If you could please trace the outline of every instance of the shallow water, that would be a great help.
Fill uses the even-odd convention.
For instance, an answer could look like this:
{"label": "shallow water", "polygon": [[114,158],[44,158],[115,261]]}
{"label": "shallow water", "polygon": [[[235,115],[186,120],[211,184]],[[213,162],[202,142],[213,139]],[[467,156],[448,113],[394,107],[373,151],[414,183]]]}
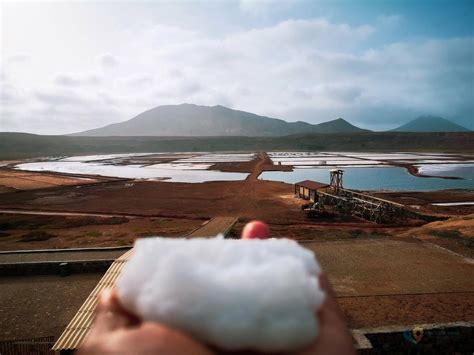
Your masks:
{"label": "shallow water", "polygon": [[[328,170],[337,166],[345,169],[344,184],[346,188],[369,190],[431,190],[461,188],[474,189],[474,164],[458,163],[453,156],[445,155],[445,159],[433,164],[422,164],[427,157],[434,158],[434,154],[392,153],[369,153],[299,152],[272,152],[268,155],[277,163],[284,165],[296,165],[294,172],[263,172],[259,179],[282,181],[290,183],[308,179],[323,182],[329,182],[329,174]],[[235,173],[206,170],[215,162],[237,162],[248,161],[254,158],[255,154],[243,153],[201,153],[143,153],[96,155],[53,158],[49,161],[20,164],[16,166],[17,170],[48,171],[77,174],[97,175],[114,177],[196,183],[211,181],[233,181],[246,179],[247,173]],[[420,159],[409,162],[416,164],[422,174],[437,176],[452,176],[464,178],[466,180],[457,180],[437,178],[423,178],[412,176],[403,168],[388,166],[378,160],[401,160],[409,157]],[[146,165],[157,157],[175,158],[174,162]],[[130,163],[130,157],[136,157],[136,164]],[[443,158],[441,154],[435,157]]]}
{"label": "shallow water", "polygon": [[[414,176],[408,173],[406,169],[398,167],[380,167],[344,167],[343,183],[344,187],[353,189],[366,190],[382,190],[405,191],[423,191],[447,189],[474,189],[474,179],[459,180],[436,178],[424,178]],[[260,175],[259,179],[281,181],[293,184],[299,181],[306,180],[314,180],[320,182],[329,183],[329,170],[334,167],[326,167],[322,168],[314,167],[305,169],[296,168],[291,172],[284,172],[274,171],[264,172]]]}
{"label": "shallow water", "polygon": [[128,158],[132,156],[137,156],[150,155],[148,154],[127,154],[83,156],[65,158],[58,160],[19,164],[15,167],[20,170],[37,171],[48,172],[46,171],[74,174],[95,175],[110,177],[153,180],[163,180],[171,182],[199,183],[210,181],[231,181],[244,180],[248,174],[244,173],[236,173],[207,170],[212,164],[200,163],[171,163],[155,164],[147,166],[138,164],[130,165],[115,165],[110,163],[120,163],[124,158]]}
{"label": "shallow water", "polygon": [[473,154],[460,154],[456,155],[445,153],[434,154],[426,153],[371,153],[339,152],[272,152],[268,154],[275,163],[283,165],[360,165],[371,164],[371,165],[401,162],[402,163],[416,164],[429,163],[460,163],[464,162],[474,163]]}
{"label": "shallow water", "polygon": [[325,166],[342,165],[340,166],[353,165],[381,165],[385,163],[373,160],[346,159],[340,158],[335,159],[331,158],[329,159],[321,159],[317,160],[311,159],[295,159],[284,161],[286,160],[280,161],[274,160],[274,164],[288,165],[307,166],[321,165]]}
{"label": "shallow water", "polygon": [[91,155],[79,156],[65,157],[58,160],[58,161],[65,162],[80,162],[95,161],[108,160],[125,158],[143,156],[155,154],[157,153],[130,153],[128,154],[118,154],[96,155]]}

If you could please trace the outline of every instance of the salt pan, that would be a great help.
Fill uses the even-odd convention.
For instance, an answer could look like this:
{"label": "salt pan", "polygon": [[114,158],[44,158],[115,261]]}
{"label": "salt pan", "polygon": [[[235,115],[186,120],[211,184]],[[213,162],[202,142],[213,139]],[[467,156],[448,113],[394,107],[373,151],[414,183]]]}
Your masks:
{"label": "salt pan", "polygon": [[145,320],[156,321],[183,331],[200,340],[226,350],[290,351],[305,347],[315,340],[318,332],[316,313],[326,296],[320,288],[318,279],[321,269],[313,254],[293,241],[285,239],[247,240],[230,240],[221,238],[203,239],[175,239],[158,237],[138,240],[135,244],[133,257],[126,264],[117,283],[118,294],[125,307]]}

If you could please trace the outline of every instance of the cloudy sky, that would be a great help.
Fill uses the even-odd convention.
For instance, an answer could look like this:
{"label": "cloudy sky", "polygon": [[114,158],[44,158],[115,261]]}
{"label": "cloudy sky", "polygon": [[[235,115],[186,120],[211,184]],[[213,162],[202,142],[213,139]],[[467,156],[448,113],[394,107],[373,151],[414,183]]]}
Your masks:
{"label": "cloudy sky", "polygon": [[28,2],[6,1],[1,2],[0,83],[0,131],[20,131],[44,134],[60,134],[81,131],[128,119],[147,109],[166,104],[193,103],[207,105],[220,105],[293,121],[301,120],[316,123],[342,117],[359,126],[375,130],[392,128],[422,114],[442,115],[474,130],[474,1],[427,0],[287,1],[228,0],[224,1],[153,1],[93,2],[85,1]]}

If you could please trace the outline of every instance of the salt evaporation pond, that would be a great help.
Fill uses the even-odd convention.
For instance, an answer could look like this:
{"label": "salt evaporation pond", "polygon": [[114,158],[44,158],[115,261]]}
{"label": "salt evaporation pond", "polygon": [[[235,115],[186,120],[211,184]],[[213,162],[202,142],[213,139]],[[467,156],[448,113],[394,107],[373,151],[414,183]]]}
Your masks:
{"label": "salt evaporation pond", "polygon": [[[346,188],[362,190],[382,190],[405,191],[425,191],[447,189],[474,189],[474,177],[462,180],[460,179],[427,178],[417,177],[409,174],[405,168],[383,166],[385,167],[341,167],[344,171],[343,181]],[[329,167],[296,168],[292,172],[273,171],[263,172],[259,178],[265,180],[269,180],[280,181],[293,184],[299,181],[306,180],[313,180],[325,183],[329,183],[329,170],[333,167]]]}
{"label": "salt evaporation pond", "polygon": [[[114,165],[124,158],[152,155],[160,155],[153,153],[144,153],[140,154],[125,154],[103,155],[69,157],[57,160],[27,163],[17,165],[16,168],[20,170],[48,172],[54,172],[84,175],[95,175],[109,177],[155,180],[162,180],[170,182],[199,183],[210,181],[230,181],[243,180],[249,175],[245,173],[224,172],[212,170],[206,170],[212,165],[211,163],[187,162],[182,162],[178,159],[174,162],[149,165]],[[238,161],[251,160],[254,156],[251,154],[244,156],[240,154],[234,158]],[[234,161],[232,154],[227,154],[227,161]],[[212,161],[212,153],[205,156],[208,161]],[[216,160],[220,161],[224,159],[221,153]]]}
{"label": "salt evaporation pond", "polygon": [[[289,183],[293,183],[303,180],[314,180],[322,182],[329,182],[329,170],[336,167],[345,170],[344,185],[349,188],[365,190],[420,190],[459,189],[474,189],[474,162],[472,154],[422,153],[403,152],[385,153],[353,152],[272,152],[268,154],[275,164],[295,166],[294,172],[282,172],[274,171],[261,174],[260,179],[281,181]],[[394,166],[388,164],[400,164],[407,163],[417,166],[422,174],[436,177],[425,178],[413,176],[404,168]],[[465,180],[444,179],[440,178],[445,176],[461,178]]]}
{"label": "salt evaporation pond", "polygon": [[460,163],[458,164],[426,164],[416,165],[418,168],[420,173],[425,175],[436,176],[451,176],[474,180],[474,164],[464,164]]}
{"label": "salt evaporation pond", "polygon": [[458,202],[440,203],[432,203],[432,205],[437,206],[467,206],[474,205],[474,201],[469,201],[467,202]]}

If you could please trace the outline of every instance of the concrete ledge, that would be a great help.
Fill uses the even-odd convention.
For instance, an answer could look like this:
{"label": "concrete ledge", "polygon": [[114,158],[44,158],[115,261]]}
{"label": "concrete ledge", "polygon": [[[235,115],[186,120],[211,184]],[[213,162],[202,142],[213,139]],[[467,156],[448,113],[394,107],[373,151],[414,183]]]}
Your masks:
{"label": "concrete ledge", "polygon": [[114,259],[98,259],[94,260],[55,261],[53,262],[48,261],[44,262],[32,262],[10,263],[0,263],[0,277],[19,276],[44,275],[54,275],[67,276],[71,274],[84,273],[104,273],[114,261]]}
{"label": "concrete ledge", "polygon": [[357,350],[361,350],[372,349],[372,345],[370,341],[365,335],[363,331],[356,329],[355,330],[351,330],[352,336],[354,340],[354,348]]}
{"label": "concrete ledge", "polygon": [[[399,353],[474,353],[474,321],[460,322],[407,325],[355,329],[351,330],[354,341],[354,346],[359,354],[375,354],[396,352]],[[423,328],[423,336],[418,343],[414,339],[410,342],[411,332],[415,327]]]}
{"label": "concrete ledge", "polygon": [[16,250],[4,251],[0,251],[0,255],[3,254],[18,254],[41,253],[53,253],[70,252],[79,251],[77,252],[88,251],[106,251],[123,250],[125,251],[131,249],[134,245],[127,245],[129,246],[106,247],[100,247],[78,248],[55,249],[45,249],[23,250]]}
{"label": "concrete ledge", "polygon": [[461,322],[437,323],[418,324],[412,325],[406,325],[390,326],[371,328],[364,328],[354,329],[353,331],[361,332],[364,334],[393,333],[394,332],[403,332],[412,329],[416,327],[420,327],[424,329],[436,329],[454,327],[474,327],[474,321],[459,321]]}

